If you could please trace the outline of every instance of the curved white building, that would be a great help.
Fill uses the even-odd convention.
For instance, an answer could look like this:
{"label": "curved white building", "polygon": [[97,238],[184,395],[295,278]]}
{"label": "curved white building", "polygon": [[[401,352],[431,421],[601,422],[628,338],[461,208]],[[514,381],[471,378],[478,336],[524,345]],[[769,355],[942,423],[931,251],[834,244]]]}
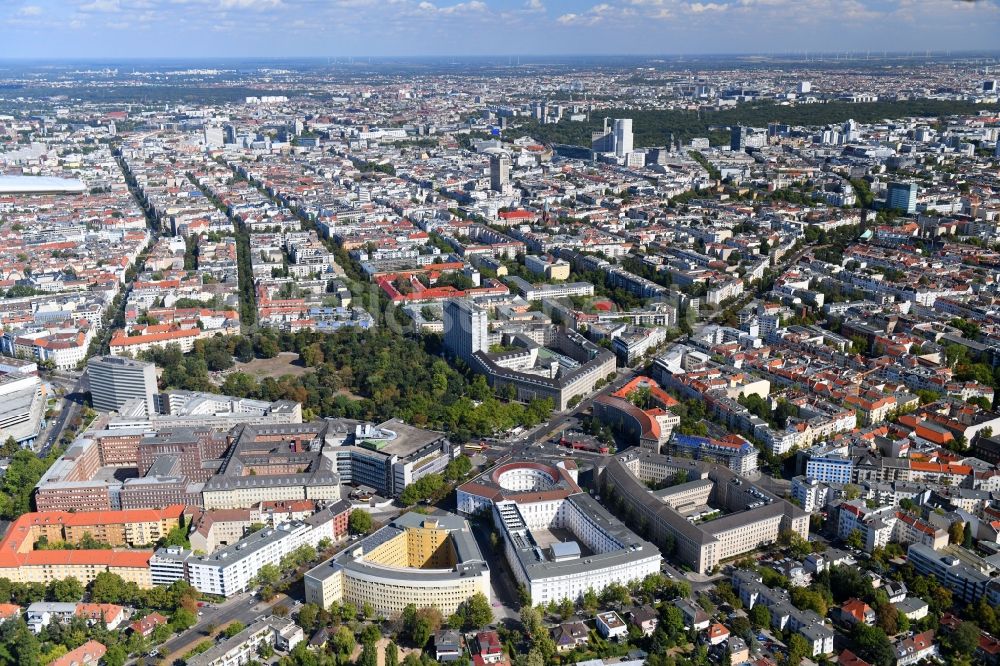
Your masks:
{"label": "curved white building", "polygon": [[533,604],[581,598],[588,590],[599,592],[613,583],[626,584],[660,571],[661,559],[659,550],[633,533],[576,484],[576,465],[568,460],[556,465],[523,460],[504,462],[457,489],[458,512],[471,515],[490,510],[496,526],[503,536],[505,555],[517,582],[528,590]]}

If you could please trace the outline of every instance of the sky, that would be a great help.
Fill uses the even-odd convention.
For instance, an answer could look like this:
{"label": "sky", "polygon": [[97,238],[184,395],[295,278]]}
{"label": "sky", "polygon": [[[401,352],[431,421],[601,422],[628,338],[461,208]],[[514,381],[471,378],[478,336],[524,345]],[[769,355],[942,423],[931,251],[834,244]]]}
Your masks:
{"label": "sky", "polygon": [[0,58],[106,58],[342,56],[689,54],[900,51],[1000,49],[1000,0],[350,0],[0,0]]}

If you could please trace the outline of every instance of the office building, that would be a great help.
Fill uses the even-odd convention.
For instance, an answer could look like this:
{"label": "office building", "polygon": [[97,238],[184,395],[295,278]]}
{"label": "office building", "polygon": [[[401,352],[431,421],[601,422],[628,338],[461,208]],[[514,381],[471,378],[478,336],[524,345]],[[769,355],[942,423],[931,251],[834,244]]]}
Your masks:
{"label": "office building", "polygon": [[505,462],[457,488],[457,505],[460,512],[470,516],[490,511],[495,525],[503,537],[506,558],[517,582],[527,588],[533,602],[545,604],[566,599],[577,601],[590,590],[599,593],[611,584],[628,585],[660,570],[661,559],[658,549],[635,534],[576,484],[576,465],[570,461],[554,465],[522,460]]}
{"label": "office building", "polygon": [[914,542],[907,550],[907,559],[918,574],[934,576],[944,586],[951,590],[955,598],[969,604],[974,603],[986,594],[991,578],[986,574],[964,563],[948,551],[937,551],[926,545]]}
{"label": "office building", "polygon": [[446,617],[452,615],[460,605],[479,592],[490,598],[490,571],[465,519],[450,513],[439,512],[432,515],[406,513],[362,540],[352,544],[329,560],[306,572],[304,579],[306,601],[327,609],[335,602],[349,602],[360,608],[370,603],[377,614],[392,618],[398,617],[407,605],[414,604],[418,607],[436,606]]}
{"label": "office building", "polygon": [[908,214],[912,214],[916,211],[917,183],[894,183],[889,184],[887,189],[886,208],[899,210]]}
{"label": "office building", "polygon": [[490,154],[490,186],[492,191],[499,192],[504,192],[510,182],[511,159],[507,153],[501,152],[494,152]]}
{"label": "office building", "polygon": [[146,414],[151,415],[156,413],[156,406],[155,396],[157,392],[156,366],[152,363],[114,356],[92,357],[88,362],[88,374],[94,408],[100,411],[119,411],[128,400],[139,399],[145,403]]}
{"label": "office building", "polygon": [[452,299],[446,303],[443,310],[444,318],[444,341],[446,349],[454,356],[468,363],[476,352],[485,352],[489,348],[488,337],[488,314],[485,310],[470,302],[458,299]]}
{"label": "office building", "polygon": [[204,142],[206,147],[210,149],[217,148],[221,148],[225,142],[225,130],[220,126],[206,125],[204,129]]}
{"label": "office building", "polygon": [[45,388],[37,373],[37,369],[32,371],[26,367],[12,372],[0,372],[0,440],[5,441],[11,437],[21,446],[29,446],[35,441],[39,434],[45,410],[46,400]]}
{"label": "office building", "polygon": [[759,131],[753,128],[736,125],[731,128],[731,151],[743,151],[747,148],[760,148],[767,144],[767,135],[766,131]]}
{"label": "office building", "polygon": [[610,119],[605,117],[602,131],[592,133],[592,152],[597,153],[613,153],[616,157],[624,158],[633,152],[634,145],[632,127],[632,119],[614,119],[613,124],[610,124]]}
{"label": "office building", "polygon": [[[651,540],[662,545],[672,541],[676,545],[676,557],[699,573],[706,573],[723,561],[774,543],[783,531],[790,529],[804,538],[808,537],[809,514],[787,501],[748,481],[726,467],[659,455],[649,451],[632,449],[609,459],[597,472],[602,489],[614,488],[613,492],[632,508],[636,520],[647,527]],[[685,473],[689,482],[657,491],[650,490],[646,483],[661,484],[681,472]]]}
{"label": "office building", "polygon": [[633,152],[633,142],[632,119],[616,119],[614,122],[615,152],[616,156],[621,157],[627,156]]}
{"label": "office building", "polygon": [[450,461],[458,455],[459,448],[451,443],[443,433],[414,427],[395,418],[378,425],[346,421],[331,421],[331,430],[337,429],[339,434],[327,434],[324,452],[325,468],[331,460],[341,482],[368,490],[384,497],[398,497],[407,486],[432,473],[442,473]]}

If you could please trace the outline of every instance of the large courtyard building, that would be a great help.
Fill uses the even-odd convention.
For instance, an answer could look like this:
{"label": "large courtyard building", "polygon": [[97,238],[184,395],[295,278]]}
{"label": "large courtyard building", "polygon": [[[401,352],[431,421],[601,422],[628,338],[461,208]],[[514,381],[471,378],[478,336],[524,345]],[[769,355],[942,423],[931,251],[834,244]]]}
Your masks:
{"label": "large courtyard building", "polygon": [[[707,573],[724,561],[776,542],[783,531],[790,530],[804,538],[808,536],[809,514],[723,466],[699,463],[638,450],[630,450],[609,459],[599,473],[604,496],[616,498],[648,532],[650,538],[660,546],[676,549],[676,557],[699,573]],[[685,483],[669,485],[682,471]],[[651,490],[647,484],[668,486],[658,491]]]}
{"label": "large courtyard building", "polygon": [[439,513],[432,515],[406,513],[362,540],[351,544],[337,555],[306,573],[304,581],[306,601],[328,609],[335,602],[350,602],[359,607],[370,603],[376,613],[389,617],[398,617],[409,603],[421,607],[436,606],[447,618],[462,604],[478,592],[490,598],[490,572],[466,520],[453,514]]}
{"label": "large courtyard building", "polygon": [[654,545],[641,539],[576,484],[576,466],[568,461],[557,466],[527,461],[507,461],[458,488],[457,499],[459,512],[469,515],[490,513],[503,538],[505,556],[517,583],[525,587],[534,603],[544,604],[569,599],[575,601],[591,590],[597,593],[614,583],[625,585],[659,571],[661,563],[660,552]]}
{"label": "large courtyard building", "polygon": [[[142,588],[152,587],[149,564],[153,551],[148,549],[178,525],[184,509],[180,504],[160,509],[128,511],[35,512],[22,514],[9,528],[0,545],[0,576],[14,582],[47,584],[71,576],[86,585],[102,572],[114,573]],[[38,543],[79,545],[87,536],[112,548],[82,549],[35,550]]]}

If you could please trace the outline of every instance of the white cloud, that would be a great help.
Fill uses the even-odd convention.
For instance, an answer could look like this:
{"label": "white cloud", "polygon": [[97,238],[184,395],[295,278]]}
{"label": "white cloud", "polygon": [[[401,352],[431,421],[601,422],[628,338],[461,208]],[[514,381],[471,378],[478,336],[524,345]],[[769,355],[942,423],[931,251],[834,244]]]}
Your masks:
{"label": "white cloud", "polygon": [[42,8],[38,6],[34,5],[26,5],[18,10],[18,15],[23,16],[37,16],[42,14]]}
{"label": "white cloud", "polygon": [[117,12],[121,9],[118,0],[95,0],[81,6],[79,10],[86,12],[101,12],[108,13]]}
{"label": "white cloud", "polygon": [[221,7],[225,9],[269,9],[278,8],[283,6],[282,0],[220,0]]}
{"label": "white cloud", "polygon": [[629,17],[634,15],[634,11],[627,7],[619,7],[613,6],[607,3],[601,3],[592,7],[582,14],[571,13],[563,14],[557,18],[557,22],[563,25],[572,25],[593,26],[612,18]]}
{"label": "white cloud", "polygon": [[699,13],[714,12],[712,13],[723,12],[729,10],[731,6],[724,4],[711,2],[707,3],[696,2],[688,5],[687,8],[690,12],[698,14]]}
{"label": "white cloud", "polygon": [[545,7],[541,0],[526,0],[525,5],[525,10],[532,12],[545,12]]}

